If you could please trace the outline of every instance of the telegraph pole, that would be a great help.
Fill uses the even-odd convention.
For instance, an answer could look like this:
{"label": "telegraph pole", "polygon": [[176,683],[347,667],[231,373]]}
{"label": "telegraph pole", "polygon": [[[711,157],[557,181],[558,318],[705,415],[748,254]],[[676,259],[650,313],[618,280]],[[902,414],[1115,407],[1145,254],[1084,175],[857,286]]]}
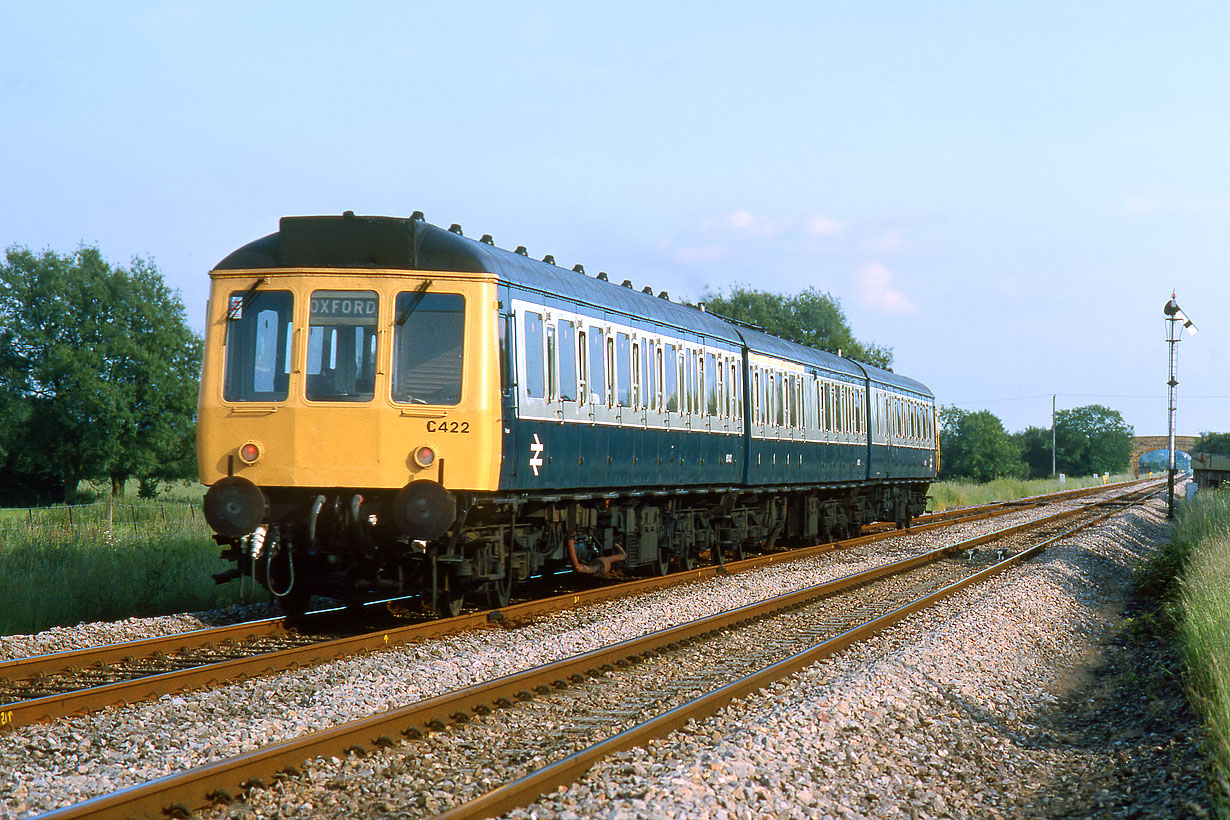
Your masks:
{"label": "telegraph pole", "polygon": [[1053,394],[1052,421],[1052,479],[1057,475],[1056,442],[1056,418],[1057,394]]}

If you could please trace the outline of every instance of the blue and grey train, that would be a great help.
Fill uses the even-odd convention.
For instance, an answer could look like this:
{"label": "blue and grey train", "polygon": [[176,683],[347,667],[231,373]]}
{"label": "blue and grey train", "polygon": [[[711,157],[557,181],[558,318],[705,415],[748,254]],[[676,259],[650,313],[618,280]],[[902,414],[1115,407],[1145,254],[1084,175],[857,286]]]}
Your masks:
{"label": "blue and grey train", "polygon": [[233,251],[213,271],[199,407],[198,458],[207,518],[236,567],[221,578],[251,572],[292,610],[317,593],[349,601],[419,594],[442,613],[455,613],[466,594],[480,594],[496,606],[506,603],[515,584],[553,571],[659,573],[708,560],[853,536],[869,521],[906,524],[922,511],[938,460],[934,395],[913,379],[820,350],[810,349],[624,283],[496,247],[488,235],[476,240],[422,219],[356,216],[285,217],[276,232]]}

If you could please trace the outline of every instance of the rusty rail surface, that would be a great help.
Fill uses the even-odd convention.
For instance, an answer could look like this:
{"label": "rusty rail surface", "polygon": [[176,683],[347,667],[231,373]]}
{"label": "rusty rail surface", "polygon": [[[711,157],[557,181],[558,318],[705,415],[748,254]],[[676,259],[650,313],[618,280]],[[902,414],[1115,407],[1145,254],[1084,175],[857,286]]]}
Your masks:
{"label": "rusty rail surface", "polygon": [[[814,663],[871,637],[937,602],[1039,554],[1048,545],[1122,512],[1120,507],[1049,538],[993,565],[892,611],[686,703],[465,803],[438,814],[433,820],[475,820],[500,815],[527,805],[561,787],[575,782],[599,761],[618,752],[644,745],[651,740],[664,737],[688,724],[712,716],[736,699],[743,698]],[[1141,503],[1161,491],[1155,490],[1132,503]],[[973,545],[963,544],[947,548],[948,552]]]}
{"label": "rusty rail surface", "polygon": [[[1088,508],[1080,508],[979,536],[879,567],[595,650],[269,746],[242,755],[189,769],[41,815],[42,820],[65,820],[69,818],[181,816],[297,773],[297,765],[308,759],[390,747],[399,735],[412,738],[513,704],[621,666],[636,663],[647,656],[714,632],[890,575],[898,574],[1006,536],[1062,521],[1088,512]],[[486,817],[520,804],[542,783],[568,776],[568,783],[602,755],[643,742],[644,732],[668,731],[697,715],[711,714],[730,700],[824,656],[813,649],[717,690],[701,698],[695,713],[674,709],[643,725],[654,729],[635,728],[544,769],[539,773],[502,787],[483,797],[472,815],[463,805],[445,814],[449,817]],[[893,623],[923,606],[917,602],[848,632],[825,644],[828,655]],[[1116,509],[940,591],[946,595],[1017,563],[1049,543],[1122,510]],[[528,780],[541,775],[545,780]]]}
{"label": "rusty rail surface", "polygon": [[[360,653],[495,625],[507,625],[567,609],[711,578],[721,574],[736,574],[780,562],[800,560],[835,550],[879,542],[904,534],[913,534],[1016,512],[1020,503],[997,502],[938,515],[944,517],[901,530],[889,530],[826,544],[761,555],[720,565],[709,565],[663,576],[633,580],[511,605],[498,610],[477,612],[290,648],[92,687],[2,705],[1,730],[92,712],[109,706],[130,704],[203,687],[296,669]],[[280,618],[129,642],[0,663],[0,676],[7,667],[29,676],[37,670],[120,660],[184,646],[203,646],[224,640],[286,632],[285,620]],[[1032,498],[1031,503],[1041,504],[1106,491],[1105,485]],[[1138,481],[1109,486],[1113,488],[1142,483]]]}

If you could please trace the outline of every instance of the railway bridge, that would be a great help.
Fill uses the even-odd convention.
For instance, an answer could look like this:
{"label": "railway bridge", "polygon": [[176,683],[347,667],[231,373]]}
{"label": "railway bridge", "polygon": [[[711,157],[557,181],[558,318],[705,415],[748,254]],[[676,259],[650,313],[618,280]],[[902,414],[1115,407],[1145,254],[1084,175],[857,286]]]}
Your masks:
{"label": "railway bridge", "polygon": [[[1140,471],[1140,457],[1146,453],[1159,449],[1163,450],[1167,449],[1169,443],[1168,436],[1146,436],[1142,437],[1134,437],[1132,441],[1133,445],[1130,461],[1131,468],[1134,475],[1139,477]],[[1195,436],[1175,436],[1175,450],[1190,454],[1192,448],[1199,439]]]}

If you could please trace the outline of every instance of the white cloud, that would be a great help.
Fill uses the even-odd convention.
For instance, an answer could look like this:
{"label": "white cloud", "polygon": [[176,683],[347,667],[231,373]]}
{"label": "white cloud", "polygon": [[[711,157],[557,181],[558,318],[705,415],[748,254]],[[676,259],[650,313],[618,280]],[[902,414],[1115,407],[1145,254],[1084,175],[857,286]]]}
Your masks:
{"label": "white cloud", "polygon": [[767,217],[757,215],[747,210],[738,210],[717,218],[706,220],[702,225],[702,233],[732,234],[750,238],[771,238],[781,234],[786,226]]}
{"label": "white cloud", "polygon": [[790,234],[798,234],[815,238],[833,237],[843,234],[849,229],[847,223],[819,214],[814,214],[797,221],[779,220],[741,208],[721,216],[704,220],[699,227],[699,232],[704,235],[718,235],[754,239],[770,239]]}
{"label": "white cloud", "polygon": [[818,214],[805,218],[802,224],[802,231],[810,237],[829,237],[838,236],[845,233],[848,227],[846,223]]}
{"label": "white cloud", "polygon": [[856,287],[857,297],[861,303],[885,313],[899,315],[917,313],[918,306],[902,291],[892,285],[893,274],[880,262],[873,262],[860,269],[856,276]]}

